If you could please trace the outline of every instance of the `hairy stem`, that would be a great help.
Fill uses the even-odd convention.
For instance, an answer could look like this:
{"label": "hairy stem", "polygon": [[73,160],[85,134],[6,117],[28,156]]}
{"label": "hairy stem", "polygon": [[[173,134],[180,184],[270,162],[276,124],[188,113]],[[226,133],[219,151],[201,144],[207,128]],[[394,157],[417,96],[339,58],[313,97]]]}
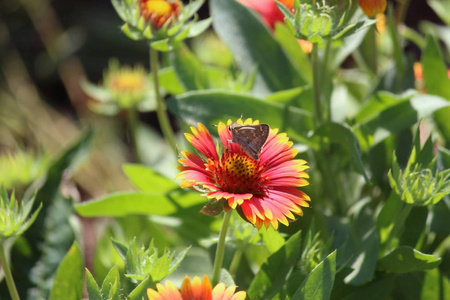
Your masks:
{"label": "hairy stem", "polygon": [[150,47],[150,61],[151,69],[154,85],[156,101],[157,101],[157,114],[159,123],[164,136],[168,142],[173,151],[177,153],[176,143],[173,131],[167,114],[167,110],[165,104],[162,99],[160,94],[158,74],[159,65],[158,60],[158,52],[154,49]]}
{"label": "hairy stem", "polygon": [[225,249],[225,245],[226,235],[231,215],[233,211],[234,210],[230,210],[226,212],[224,216],[223,221],[219,235],[219,239],[216,251],[216,253],[213,270],[212,285],[215,286],[218,282],[220,278],[220,273],[223,261]]}

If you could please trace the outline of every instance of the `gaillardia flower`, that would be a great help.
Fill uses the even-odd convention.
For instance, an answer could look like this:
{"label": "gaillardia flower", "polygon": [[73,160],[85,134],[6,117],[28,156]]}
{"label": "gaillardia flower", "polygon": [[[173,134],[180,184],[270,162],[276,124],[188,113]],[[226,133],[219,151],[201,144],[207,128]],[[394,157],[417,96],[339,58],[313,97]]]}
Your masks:
{"label": "gaillardia flower", "polygon": [[386,9],[387,4],[387,0],[360,0],[359,5],[363,11],[367,16],[372,18],[373,17],[380,13],[384,13]]}
{"label": "gaillardia flower", "polygon": [[181,7],[178,0],[167,1],[169,0],[139,0],[139,5],[140,13],[148,23],[149,20],[152,24],[153,28],[158,29],[162,27],[166,23],[170,23],[174,21],[178,16],[180,12]]}
{"label": "gaillardia flower", "polygon": [[196,13],[205,0],[192,0],[189,4],[185,5],[179,0],[110,0],[121,19],[125,22],[121,29],[128,37],[134,40],[146,39],[154,49],[161,51],[168,51],[172,49],[173,42],[177,42],[199,35],[208,28],[212,21],[210,18],[196,22],[198,18]]}
{"label": "gaillardia flower", "polygon": [[108,69],[104,73],[103,83],[99,85],[92,84],[86,80],[82,81],[81,85],[85,93],[94,100],[88,103],[90,108],[95,112],[100,114],[111,115],[117,114],[120,110],[125,109],[135,108],[142,112],[152,111],[156,109],[156,103],[154,91],[148,79],[149,75],[147,71],[141,66],[121,66],[117,60],[113,59],[109,63]]}
{"label": "gaillardia flower", "polygon": [[[230,119],[226,125],[220,121],[218,131],[222,146],[217,148],[211,135],[204,125],[199,123],[197,128],[191,127],[192,134],[186,132],[185,137],[200,153],[199,155],[186,151],[180,153],[185,157],[178,160],[183,165],[178,167],[180,172],[177,177],[182,179],[181,187],[198,189],[204,192],[207,198],[213,203],[217,202],[223,204],[223,209],[236,209],[243,218],[260,229],[264,223],[267,228],[271,224],[276,230],[279,222],[288,226],[288,219],[295,220],[294,213],[303,216],[302,207],[309,207],[310,197],[296,188],[308,185],[308,174],[304,171],[309,168],[304,160],[294,158],[297,153],[285,133],[278,133],[278,129],[271,129],[266,142],[259,155],[259,160],[252,159],[238,144],[232,143],[232,136],[228,126],[233,123]],[[237,124],[257,125],[259,121],[248,119],[243,122],[240,118]],[[223,147],[223,151],[217,150]]]}
{"label": "gaillardia flower", "polygon": [[217,284],[213,289],[207,276],[205,275],[202,281],[198,276],[195,276],[192,282],[187,275],[182,282],[181,291],[170,281],[165,281],[165,286],[159,282],[157,285],[157,291],[150,288],[147,291],[148,300],[244,300],[246,297],[246,292],[242,291],[235,293],[236,286],[230,286],[226,289],[224,283]]}

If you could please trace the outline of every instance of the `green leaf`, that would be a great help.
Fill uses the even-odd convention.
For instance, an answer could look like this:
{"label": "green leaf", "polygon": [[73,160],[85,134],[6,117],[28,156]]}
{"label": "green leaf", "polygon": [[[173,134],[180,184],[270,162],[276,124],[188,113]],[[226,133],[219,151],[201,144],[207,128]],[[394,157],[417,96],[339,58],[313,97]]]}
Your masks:
{"label": "green leaf", "polygon": [[80,85],[84,92],[89,96],[97,101],[102,102],[112,101],[112,96],[110,92],[106,89],[100,86],[95,85],[91,83],[85,79],[80,80]]}
{"label": "green leaf", "polygon": [[345,277],[344,282],[353,285],[361,285],[371,281],[374,275],[377,263],[378,257],[379,239],[375,227],[374,213],[372,207],[371,209],[369,200],[362,200],[353,205],[352,212],[349,224],[349,238],[344,244],[345,256],[343,259],[350,260],[350,265],[353,271]]}
{"label": "green leaf", "polygon": [[291,299],[295,300],[304,300],[325,299],[330,299],[331,293],[333,286],[336,273],[336,250],[330,254],[321,262],[315,267],[303,282]]}
{"label": "green leaf", "polygon": [[400,213],[405,204],[401,200],[396,192],[392,191],[388,199],[382,208],[377,218],[377,226],[378,234],[380,238],[380,243],[383,245],[387,240],[390,234],[394,227],[397,217]]}
{"label": "green leaf", "polygon": [[58,267],[49,300],[67,299],[68,300],[78,300],[82,298],[83,294],[83,260],[81,252],[77,243],[75,241],[74,243],[66,255],[60,263]]}
{"label": "green leaf", "polygon": [[212,22],[212,18],[211,17],[197,22],[196,22],[190,26],[189,33],[188,32],[187,38],[192,38],[197,36],[204,32],[210,26]]}
{"label": "green leaf", "polygon": [[[228,118],[235,120],[242,114],[245,118],[250,117],[286,132],[292,139],[297,138],[301,138],[300,134],[306,135],[307,131],[313,127],[313,119],[311,113],[305,111],[296,107],[270,102],[241,93],[235,93],[220,91],[199,91],[195,92],[190,92],[169,100],[167,104],[170,111],[181,118],[190,125],[196,126],[198,121],[204,124],[217,124],[219,121],[226,122]],[[309,142],[305,138],[304,142]]]}
{"label": "green leaf", "polygon": [[387,278],[381,278],[383,279],[373,281],[363,286],[356,288],[356,290],[352,292],[348,295],[342,298],[342,300],[359,300],[363,299],[366,300],[370,300],[389,299],[389,296],[394,285],[394,277],[389,277]]}
{"label": "green leaf", "polygon": [[151,42],[150,46],[156,50],[164,52],[170,51],[172,47],[169,42],[169,39],[162,39],[164,40],[160,40],[152,42]]}
{"label": "green leaf", "polygon": [[359,32],[362,30],[366,29],[366,28],[375,24],[377,20],[367,19],[366,20],[360,21],[356,23],[353,23],[342,29],[337,32],[331,39],[336,40],[350,36]]}
{"label": "green leaf", "polygon": [[428,93],[437,95],[442,97],[450,101],[450,90],[447,88],[450,84],[450,80],[447,75],[447,69],[445,64],[442,58],[442,55],[437,42],[434,37],[429,36],[425,48],[423,52],[422,62],[423,68],[423,79],[424,79],[426,88]]}
{"label": "green leaf", "polygon": [[191,246],[189,246],[176,255],[171,261],[169,265],[169,275],[176,270],[184,259],[188,251],[190,250]]}
{"label": "green leaf", "polygon": [[86,284],[88,295],[90,300],[103,300],[101,292],[99,287],[93,276],[87,268],[86,269]]}
{"label": "green leaf", "polygon": [[325,141],[331,143],[337,143],[339,144],[349,151],[350,154],[357,167],[358,172],[363,175],[367,183],[370,183],[370,181],[364,167],[362,159],[358,140],[357,139],[352,131],[352,129],[345,124],[342,124],[330,122],[323,125],[316,130],[311,138],[317,140],[317,142],[321,142],[319,140]]}
{"label": "green leaf", "polygon": [[239,66],[242,70],[251,70],[257,68],[256,79],[254,89],[255,94],[264,95],[277,91],[302,86],[305,82],[293,65],[281,47],[276,41],[273,35],[257,16],[246,7],[234,0],[212,0],[210,3],[211,13],[214,17],[213,24],[214,28],[218,35],[228,46],[233,53],[236,60]]}
{"label": "green leaf", "polygon": [[[438,44],[434,37],[428,37],[425,49],[424,50],[422,59],[423,71],[423,76],[426,88],[428,93],[437,95],[442,97],[448,101],[450,101],[450,88],[449,90],[450,80],[447,74],[447,69],[442,57]],[[450,144],[450,122],[448,122],[448,116],[450,113],[450,108],[447,107],[435,112],[434,118],[439,128],[443,134],[446,140],[446,144]]]}
{"label": "green leaf", "polygon": [[104,300],[118,300],[120,299],[119,295],[120,289],[120,277],[119,270],[117,266],[113,266],[108,273],[104,280],[102,284],[101,290],[103,297]]}
{"label": "green leaf", "polygon": [[173,190],[178,189],[178,185],[174,181],[170,180],[163,176],[158,173],[151,168],[147,166],[134,164],[127,164],[122,167],[125,173],[135,187],[144,192],[152,192],[167,193]]}
{"label": "green leaf", "polygon": [[125,260],[127,256],[128,248],[123,244],[119,242],[112,239],[112,243],[114,247],[120,256]]}
{"label": "green leaf", "polygon": [[450,279],[441,272],[438,267],[434,269],[426,272],[425,271],[425,276],[420,295],[420,299],[446,299],[450,293]]}
{"label": "green leaf", "polygon": [[285,245],[267,259],[266,263],[263,264],[260,270],[252,281],[248,290],[248,295],[250,299],[270,299],[279,292],[286,283],[286,279],[288,275],[292,270],[298,258],[301,241],[301,235],[299,231],[289,238]]}
{"label": "green leaf", "polygon": [[184,45],[182,45],[175,50],[171,56],[171,60],[179,80],[187,91],[209,88],[209,83],[205,75],[204,71],[204,67],[194,54]]}
{"label": "green leaf", "polygon": [[93,136],[92,132],[88,132],[83,135],[60,156],[50,167],[45,181],[37,193],[34,203],[34,210],[42,204],[42,208],[35,221],[32,225],[24,234],[21,243],[27,247],[17,245],[11,254],[12,263],[15,267],[13,273],[14,278],[24,278],[16,283],[20,291],[28,291],[28,297],[35,299],[41,298],[48,299],[52,280],[61,261],[74,242],[75,235],[71,220],[74,215],[72,201],[63,196],[60,189],[62,178],[66,171],[73,173],[78,165],[86,156],[89,150]]}
{"label": "green leaf", "polygon": [[406,246],[400,246],[379,260],[378,269],[394,273],[404,273],[420,271],[428,270],[436,268],[440,263],[441,259],[432,255],[424,254],[413,248]]}
{"label": "green leaf", "polygon": [[142,214],[161,215],[166,216],[174,213],[181,209],[185,208],[205,202],[205,199],[193,193],[189,193],[182,191],[178,191],[167,194],[165,193],[122,192],[116,193],[86,202],[80,203],[75,205],[76,212],[85,217],[92,217],[105,216],[116,217],[125,216],[133,214]]}
{"label": "green leaf", "polygon": [[148,287],[149,288],[152,282],[151,278],[149,275],[148,277],[138,284],[138,286],[129,294],[127,299],[132,300],[140,300],[144,298],[144,295],[146,295],[146,291]]}
{"label": "green leaf", "polygon": [[434,11],[444,22],[445,23],[450,26],[450,1],[448,0],[428,0],[427,2],[428,4]]}
{"label": "green leaf", "polygon": [[159,81],[161,87],[169,93],[175,95],[177,95],[185,92],[186,91],[179,80],[178,81],[177,75],[173,67],[171,66],[172,67],[168,67],[160,69],[158,73]]}
{"label": "green leaf", "polygon": [[310,61],[308,57],[304,52],[301,47],[298,40],[293,36],[287,27],[278,22],[275,25],[275,37],[280,44],[287,53],[289,59],[293,62],[295,67],[299,70],[299,72],[306,82],[312,82],[312,69]]}

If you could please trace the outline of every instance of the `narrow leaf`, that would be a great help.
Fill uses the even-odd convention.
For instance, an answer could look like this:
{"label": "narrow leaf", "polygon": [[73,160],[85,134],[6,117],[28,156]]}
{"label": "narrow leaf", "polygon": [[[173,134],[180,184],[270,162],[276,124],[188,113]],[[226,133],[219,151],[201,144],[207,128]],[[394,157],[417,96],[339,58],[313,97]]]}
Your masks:
{"label": "narrow leaf", "polygon": [[87,268],[86,269],[86,284],[88,295],[90,300],[103,300],[101,292],[99,287],[93,276]]}
{"label": "narrow leaf", "polygon": [[331,293],[333,286],[336,273],[336,250],[330,254],[321,262],[315,267],[303,282],[292,298],[294,300],[304,300],[325,299],[330,299]]}
{"label": "narrow leaf", "polygon": [[78,300],[82,298],[83,292],[83,260],[81,252],[77,243],[75,242],[70,249],[59,265],[50,295],[50,300],[57,300],[61,299],[74,300]]}

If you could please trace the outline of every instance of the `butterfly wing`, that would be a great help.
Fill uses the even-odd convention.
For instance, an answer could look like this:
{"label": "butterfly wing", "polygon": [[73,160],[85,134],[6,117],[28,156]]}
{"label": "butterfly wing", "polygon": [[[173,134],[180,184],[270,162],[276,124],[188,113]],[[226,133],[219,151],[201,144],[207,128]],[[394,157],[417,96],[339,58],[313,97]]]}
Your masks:
{"label": "butterfly wing", "polygon": [[251,157],[256,160],[259,159],[258,155],[259,155],[264,145],[267,140],[269,133],[269,126],[266,124],[261,124],[259,125],[249,125],[235,126],[231,127],[232,137],[232,142],[236,143]]}

